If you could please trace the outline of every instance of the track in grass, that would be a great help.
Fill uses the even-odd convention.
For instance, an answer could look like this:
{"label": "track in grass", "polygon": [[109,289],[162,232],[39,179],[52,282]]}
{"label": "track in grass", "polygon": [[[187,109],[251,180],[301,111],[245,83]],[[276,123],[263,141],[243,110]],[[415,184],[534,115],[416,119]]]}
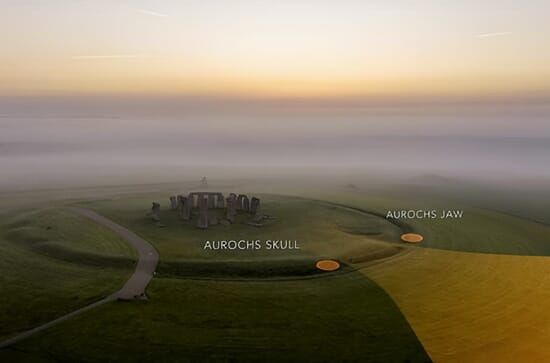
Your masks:
{"label": "track in grass", "polygon": [[145,289],[152,277],[158,262],[158,254],[150,244],[130,231],[105,218],[92,211],[80,208],[70,208],[73,212],[92,220],[100,225],[109,229],[128,242],[138,252],[139,260],[133,273],[120,290],[102,299],[84,307],[64,315],[53,320],[18,334],[6,340],[0,342],[0,349],[8,347],[30,337],[35,334],[52,327],[91,309],[115,300],[131,300],[145,297]]}

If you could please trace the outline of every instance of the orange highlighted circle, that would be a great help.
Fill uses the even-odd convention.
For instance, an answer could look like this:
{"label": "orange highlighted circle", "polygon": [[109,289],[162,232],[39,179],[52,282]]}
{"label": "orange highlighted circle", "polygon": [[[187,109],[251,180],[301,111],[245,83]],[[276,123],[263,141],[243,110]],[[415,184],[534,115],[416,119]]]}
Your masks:
{"label": "orange highlighted circle", "polygon": [[339,269],[340,267],[340,263],[336,261],[332,260],[321,260],[316,263],[316,267],[320,270],[325,271],[334,271]]}
{"label": "orange highlighted circle", "polygon": [[422,235],[414,233],[406,233],[401,236],[401,240],[408,243],[418,243],[422,241],[423,241],[424,237]]}

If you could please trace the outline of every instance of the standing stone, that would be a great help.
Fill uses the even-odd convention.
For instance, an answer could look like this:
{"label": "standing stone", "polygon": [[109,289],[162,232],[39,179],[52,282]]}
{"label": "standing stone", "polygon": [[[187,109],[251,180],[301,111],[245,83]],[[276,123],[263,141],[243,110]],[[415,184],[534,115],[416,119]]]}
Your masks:
{"label": "standing stone", "polygon": [[198,206],[197,205],[195,202],[195,196],[198,194],[194,193],[190,193],[187,198],[191,209],[194,207]]}
{"label": "standing stone", "polygon": [[184,220],[190,220],[192,217],[192,200],[187,199],[185,202],[184,210],[184,214],[183,216]]}
{"label": "standing stone", "polygon": [[250,202],[248,197],[246,196],[245,195],[242,201],[242,210],[246,212],[249,212],[250,210]]}
{"label": "standing stone", "polygon": [[235,221],[236,211],[236,201],[234,193],[233,195],[227,198],[226,201],[226,219],[232,223],[236,222]]}
{"label": "standing stone", "polygon": [[224,198],[223,194],[219,193],[218,195],[217,193],[217,203],[216,208],[224,208]]}
{"label": "standing stone", "polygon": [[197,224],[197,227],[200,228],[204,229],[208,228],[209,219],[208,216],[208,200],[206,197],[201,195],[198,202],[199,204],[199,216]]}
{"label": "standing stone", "polygon": [[160,221],[160,204],[156,202],[153,202],[152,205],[151,212],[152,220],[157,221],[157,222]]}
{"label": "standing stone", "polygon": [[207,195],[208,201],[208,208],[211,209],[215,208],[216,201],[216,197],[215,194],[209,194]]}
{"label": "standing stone", "polygon": [[243,202],[244,198],[247,198],[246,195],[242,194],[239,194],[237,198],[236,210],[237,209],[239,211],[243,210]]}
{"label": "standing stone", "polygon": [[260,199],[254,197],[251,199],[250,208],[250,213],[255,215],[259,210],[260,204]]}
{"label": "standing stone", "polygon": [[177,200],[176,196],[171,196],[169,197],[170,201],[170,210],[177,210]]}
{"label": "standing stone", "polygon": [[188,198],[182,196],[178,196],[178,207],[181,218],[185,220],[189,220],[190,216],[191,208],[189,207],[189,203]]}

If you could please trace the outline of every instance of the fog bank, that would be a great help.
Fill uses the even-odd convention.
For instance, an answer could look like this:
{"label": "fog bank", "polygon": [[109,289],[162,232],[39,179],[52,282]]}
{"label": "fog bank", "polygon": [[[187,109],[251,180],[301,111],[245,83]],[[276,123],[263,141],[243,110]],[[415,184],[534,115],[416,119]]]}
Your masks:
{"label": "fog bank", "polygon": [[3,100],[8,105],[0,116],[0,188],[29,188],[74,185],[136,184],[199,178],[203,175],[226,179],[250,177],[284,178],[341,175],[373,176],[392,175],[410,176],[427,174],[485,180],[535,180],[549,177],[550,147],[550,110],[546,103],[490,104],[390,105],[317,105],[259,104],[204,102],[173,104],[171,108],[155,115],[155,107],[133,103],[98,103],[70,103],[65,107],[53,101],[28,102]]}

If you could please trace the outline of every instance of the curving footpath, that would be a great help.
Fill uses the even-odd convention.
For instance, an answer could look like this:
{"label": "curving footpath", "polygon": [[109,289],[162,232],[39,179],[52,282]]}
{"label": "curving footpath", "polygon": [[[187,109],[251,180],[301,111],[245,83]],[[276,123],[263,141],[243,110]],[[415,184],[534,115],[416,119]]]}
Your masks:
{"label": "curving footpath", "polygon": [[71,318],[79,314],[111,301],[123,300],[146,299],[145,290],[153,275],[157,265],[159,257],[157,252],[152,245],[129,230],[121,226],[89,209],[71,207],[69,209],[77,214],[87,218],[109,229],[129,243],[135,248],[139,255],[139,259],[134,272],[130,278],[120,290],[103,299],[67,314],[47,323],[18,334],[0,343],[0,349],[10,346],[39,332],[47,329]]}

